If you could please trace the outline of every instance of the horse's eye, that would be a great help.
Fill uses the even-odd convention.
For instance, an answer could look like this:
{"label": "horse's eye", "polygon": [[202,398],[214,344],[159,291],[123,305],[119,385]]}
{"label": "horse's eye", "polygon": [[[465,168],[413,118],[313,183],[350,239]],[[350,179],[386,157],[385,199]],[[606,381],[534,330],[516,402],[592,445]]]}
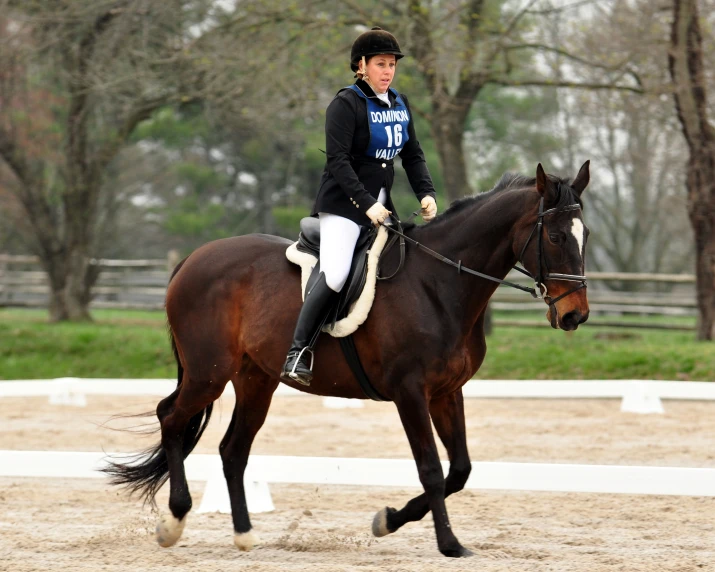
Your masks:
{"label": "horse's eye", "polygon": [[556,233],[551,233],[550,232],[549,237],[552,243],[558,244],[560,242],[561,238],[560,234]]}

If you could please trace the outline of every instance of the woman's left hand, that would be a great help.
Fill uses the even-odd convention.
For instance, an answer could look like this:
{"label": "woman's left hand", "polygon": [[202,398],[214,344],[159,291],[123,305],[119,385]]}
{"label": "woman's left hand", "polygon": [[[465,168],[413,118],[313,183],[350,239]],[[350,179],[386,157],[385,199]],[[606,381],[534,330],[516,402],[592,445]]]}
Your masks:
{"label": "woman's left hand", "polygon": [[421,201],[421,207],[422,217],[425,222],[428,222],[435,218],[437,211],[437,207],[435,199],[430,195],[424,197]]}

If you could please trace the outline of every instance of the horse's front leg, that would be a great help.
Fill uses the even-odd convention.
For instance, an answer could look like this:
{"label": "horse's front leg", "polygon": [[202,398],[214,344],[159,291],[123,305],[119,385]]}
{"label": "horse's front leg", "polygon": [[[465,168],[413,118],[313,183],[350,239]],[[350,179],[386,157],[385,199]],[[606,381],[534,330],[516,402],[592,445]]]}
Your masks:
{"label": "horse's front leg", "polygon": [[439,551],[446,556],[453,557],[470,556],[472,553],[461,545],[451,529],[445,503],[445,480],[431,426],[428,404],[420,386],[416,385],[400,394],[395,400],[398,411],[417,465],[419,477],[424,489],[428,509],[432,511]]}
{"label": "horse's front leg", "polygon": [[[450,495],[460,491],[464,488],[471,470],[471,462],[469,458],[466,439],[463,396],[461,389],[451,394],[430,402],[429,407],[430,414],[439,436],[447,451],[450,462],[449,472],[445,482],[444,494],[445,498]],[[382,536],[395,532],[406,523],[421,520],[430,510],[428,494],[424,493],[412,499],[400,510],[389,507],[384,508],[376,514],[373,523],[373,535]]]}

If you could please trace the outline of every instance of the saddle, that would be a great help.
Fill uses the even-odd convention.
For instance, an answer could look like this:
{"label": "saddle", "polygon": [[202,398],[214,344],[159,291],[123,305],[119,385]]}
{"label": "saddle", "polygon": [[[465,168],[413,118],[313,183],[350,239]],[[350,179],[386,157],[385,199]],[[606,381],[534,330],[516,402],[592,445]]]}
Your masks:
{"label": "saddle", "polygon": [[[366,320],[374,300],[379,258],[387,241],[387,232],[385,228],[377,229],[371,226],[361,228],[354,252],[350,271],[346,283],[329,314],[323,330],[334,337],[342,338],[350,335]],[[318,219],[311,217],[301,219],[299,240],[290,246],[285,253],[288,260],[300,266],[302,271],[302,295],[304,299],[306,287],[319,277],[320,269],[319,259],[320,227]]]}

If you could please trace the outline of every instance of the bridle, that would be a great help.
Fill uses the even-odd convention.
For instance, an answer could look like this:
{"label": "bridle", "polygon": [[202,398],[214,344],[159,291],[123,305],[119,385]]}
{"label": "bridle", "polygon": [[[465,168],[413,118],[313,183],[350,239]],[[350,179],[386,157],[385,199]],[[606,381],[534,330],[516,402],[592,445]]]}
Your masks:
{"label": "bridle", "polygon": [[[578,210],[582,207],[577,203],[544,211],[544,197],[540,199],[537,220],[526,242],[522,248],[518,261],[523,265],[523,257],[528,246],[535,233],[537,237],[537,275],[533,275],[526,269],[515,265],[514,269],[524,274],[534,280],[534,288],[528,287],[484,274],[462,265],[461,260],[456,262],[423,245],[417,241],[405,235],[402,231],[401,221],[397,220],[398,230],[389,225],[382,225],[395,236],[383,251],[383,255],[394,243],[394,238],[400,237],[400,262],[396,271],[388,277],[377,277],[381,280],[389,280],[397,274],[404,264],[405,248],[405,241],[409,242],[430,255],[445,263],[457,268],[458,273],[464,272],[504,285],[530,293],[533,298],[542,299],[550,306],[569,295],[587,286],[587,279],[585,275],[574,275],[549,272],[543,253],[543,220],[545,216],[558,213]],[[557,280],[579,282],[576,286],[555,298],[548,295],[548,290],[545,284],[545,280]],[[542,268],[542,259],[546,265],[547,273],[543,275]],[[413,212],[408,222],[420,212]]]}
{"label": "bridle", "polygon": [[[532,295],[536,298],[542,298],[550,306],[569,295],[587,286],[587,279],[585,275],[574,275],[549,272],[547,264],[543,255],[543,220],[545,216],[563,212],[581,210],[581,206],[577,203],[558,208],[554,208],[544,211],[544,197],[540,199],[537,221],[521,251],[518,260],[523,266],[523,256],[535,232],[537,236],[537,273],[534,277],[528,270],[514,265],[514,269],[528,276],[534,280],[535,287]],[[576,286],[555,298],[550,297],[544,280],[555,280],[579,282]],[[544,276],[542,272],[542,259],[547,271]]]}

